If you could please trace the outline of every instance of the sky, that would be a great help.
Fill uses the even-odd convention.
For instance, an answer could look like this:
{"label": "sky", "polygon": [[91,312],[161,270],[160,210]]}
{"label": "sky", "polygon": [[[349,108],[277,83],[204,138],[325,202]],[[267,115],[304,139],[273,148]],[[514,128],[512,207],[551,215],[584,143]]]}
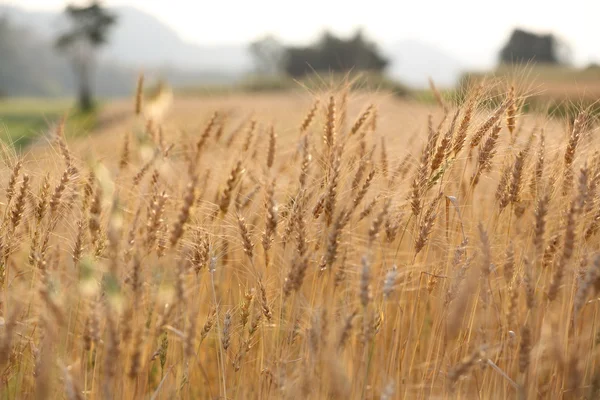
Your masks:
{"label": "sky", "polygon": [[[600,14],[600,0],[423,0],[419,1],[369,0],[304,0],[300,1],[266,0],[235,1],[229,0],[205,1],[183,0],[103,0],[106,6],[132,6],[150,13],[174,29],[186,40],[203,45],[244,44],[267,33],[273,34],[286,43],[304,44],[311,41],[327,28],[340,35],[349,34],[360,26],[369,37],[379,43],[392,44],[406,39],[419,40],[435,45],[465,64],[475,68],[487,68],[495,64],[495,55],[515,27],[519,27],[542,33],[553,33],[570,45],[576,65],[585,65],[593,61],[600,64],[600,25],[597,21]],[[29,9],[60,10],[68,3],[63,0],[0,0],[0,1]]]}

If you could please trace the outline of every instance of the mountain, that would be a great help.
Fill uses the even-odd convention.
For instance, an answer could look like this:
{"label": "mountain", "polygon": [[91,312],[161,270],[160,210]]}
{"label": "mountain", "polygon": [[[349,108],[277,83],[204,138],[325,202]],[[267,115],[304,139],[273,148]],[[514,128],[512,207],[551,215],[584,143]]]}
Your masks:
{"label": "mountain", "polygon": [[169,66],[182,69],[197,70],[209,70],[224,71],[232,73],[242,73],[252,68],[252,60],[244,44],[237,46],[199,46],[182,40],[175,31],[162,23],[158,19],[151,15],[130,7],[120,7],[112,10],[118,17],[119,23],[115,28],[109,45],[106,50],[108,57],[128,65],[155,67]]}
{"label": "mountain", "polygon": [[5,5],[0,4],[0,16],[7,16],[12,25],[20,27],[24,27],[33,32],[40,37],[51,37],[66,23],[61,14],[52,12],[42,11],[32,11],[19,8],[15,6]]}
{"label": "mountain", "polygon": [[[101,56],[104,61],[136,68],[155,69],[159,68],[180,69],[191,71],[211,71],[213,75],[217,72],[223,76],[239,75],[252,67],[252,60],[244,44],[237,46],[201,46],[186,42],[172,29],[152,15],[132,7],[115,7],[110,9],[117,17],[117,23],[111,33],[109,43],[102,49]],[[7,15],[13,24],[23,26],[35,32],[40,38],[50,41],[68,25],[62,14],[50,12],[34,12],[14,7],[0,5],[0,15]]]}
{"label": "mountain", "polygon": [[[115,7],[110,9],[117,16],[118,22],[112,31],[109,43],[101,50],[96,84],[98,95],[129,95],[133,89],[137,71],[143,70],[149,75],[159,75],[180,86],[208,83],[233,83],[253,68],[252,59],[247,49],[247,42],[229,46],[202,46],[183,40],[176,31],[152,15],[132,7]],[[426,87],[428,77],[432,77],[439,87],[451,86],[457,81],[461,68],[459,62],[434,45],[414,40],[408,40],[380,48],[392,61],[387,74],[403,83],[416,88]],[[52,53],[51,44],[56,35],[68,26],[68,20],[59,12],[41,12],[25,10],[14,6],[0,5],[0,16],[7,15],[11,24],[24,27],[43,42],[49,50],[44,53]],[[59,71],[63,84],[70,72],[56,66],[67,64],[57,56],[46,54],[45,61]],[[64,91],[72,93],[74,85],[70,84]],[[111,82],[111,75],[116,77]]]}

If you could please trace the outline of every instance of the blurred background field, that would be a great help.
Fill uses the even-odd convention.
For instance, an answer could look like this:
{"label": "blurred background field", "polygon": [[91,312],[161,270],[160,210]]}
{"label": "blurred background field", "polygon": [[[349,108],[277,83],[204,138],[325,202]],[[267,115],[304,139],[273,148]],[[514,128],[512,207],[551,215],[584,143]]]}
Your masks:
{"label": "blurred background field", "polygon": [[[163,83],[172,88],[177,96],[193,97],[224,96],[240,93],[286,92],[309,93],[339,87],[350,80],[357,91],[384,92],[415,101],[429,103],[436,102],[428,82],[430,77],[447,99],[459,99],[468,85],[483,78],[506,78],[529,98],[522,111],[536,111],[560,117],[571,114],[576,107],[585,107],[597,114],[600,95],[600,56],[591,39],[596,28],[584,18],[572,23],[568,22],[569,9],[560,13],[536,1],[522,7],[518,13],[496,10],[498,18],[484,27],[470,17],[457,15],[454,22],[437,18],[435,23],[418,24],[420,5],[413,5],[412,18],[397,25],[387,14],[368,10],[345,18],[334,13],[335,7],[327,5],[319,21],[329,21],[319,26],[315,23],[297,24],[286,14],[271,19],[266,15],[256,16],[272,22],[265,25],[250,21],[221,26],[208,21],[200,27],[184,15],[203,10],[181,3],[169,8],[134,0],[115,3],[108,1],[89,7],[93,2],[76,2],[72,9],[63,0],[23,0],[0,4],[0,124],[3,138],[20,148],[28,144],[68,111],[72,133],[83,134],[96,128],[103,118],[102,105],[133,95],[138,75],[143,71],[148,85]],[[98,21],[97,36],[86,36],[84,22],[87,14]],[[95,110],[81,106],[82,87],[96,103]],[[585,1],[577,9],[593,14],[593,5]],[[268,0],[262,1],[255,9],[268,9]],[[201,34],[209,28],[213,30],[210,37]],[[532,12],[544,8],[545,15]],[[438,11],[445,5],[437,4]]]}

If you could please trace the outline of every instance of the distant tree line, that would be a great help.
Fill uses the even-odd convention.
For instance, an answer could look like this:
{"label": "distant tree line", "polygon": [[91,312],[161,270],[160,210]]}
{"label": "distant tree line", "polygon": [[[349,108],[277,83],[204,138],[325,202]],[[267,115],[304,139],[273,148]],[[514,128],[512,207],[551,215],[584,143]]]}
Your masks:
{"label": "distant tree line", "polygon": [[[383,72],[389,63],[388,59],[381,54],[375,43],[365,38],[362,30],[357,30],[353,36],[347,39],[341,38],[326,30],[317,41],[307,46],[290,46],[282,44],[273,36],[269,35],[251,43],[250,50],[253,56],[258,73],[269,75],[284,74],[293,77],[301,77],[311,72],[324,73],[331,73],[354,71],[364,71]],[[561,65],[568,64],[571,58],[571,52],[569,46],[552,34],[540,35],[520,29],[515,29],[506,43],[500,50],[498,56],[499,64],[517,64],[533,62],[543,64]]]}
{"label": "distant tree line", "polygon": [[265,74],[284,74],[294,77],[301,77],[312,72],[324,73],[322,72],[341,73],[351,71],[365,71],[382,72],[389,63],[388,59],[381,54],[375,44],[365,38],[362,30],[357,30],[352,37],[345,39],[336,36],[327,30],[316,42],[308,46],[285,46],[272,36],[267,36],[250,44],[250,50],[254,58],[258,71]]}

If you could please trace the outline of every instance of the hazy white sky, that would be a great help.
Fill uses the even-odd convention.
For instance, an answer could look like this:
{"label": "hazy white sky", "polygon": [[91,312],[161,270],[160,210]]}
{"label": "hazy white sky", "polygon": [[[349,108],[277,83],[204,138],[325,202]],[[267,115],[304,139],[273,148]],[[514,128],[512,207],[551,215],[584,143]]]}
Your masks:
{"label": "hazy white sky", "polygon": [[[378,42],[391,44],[404,39],[418,39],[435,44],[460,60],[474,67],[486,67],[494,61],[493,57],[515,26],[542,32],[553,32],[570,44],[577,64],[585,64],[591,61],[600,62],[600,0],[425,0],[415,1],[373,0],[365,1],[345,0],[247,0],[241,1],[219,0],[104,0],[105,5],[129,5],[145,10],[175,29],[187,40],[202,44],[222,44],[245,43],[265,33],[272,33],[287,42],[306,42],[316,37],[326,26],[339,34],[351,33],[357,26],[363,26],[367,34]],[[0,0],[31,9],[61,9],[67,2],[62,0]]]}

